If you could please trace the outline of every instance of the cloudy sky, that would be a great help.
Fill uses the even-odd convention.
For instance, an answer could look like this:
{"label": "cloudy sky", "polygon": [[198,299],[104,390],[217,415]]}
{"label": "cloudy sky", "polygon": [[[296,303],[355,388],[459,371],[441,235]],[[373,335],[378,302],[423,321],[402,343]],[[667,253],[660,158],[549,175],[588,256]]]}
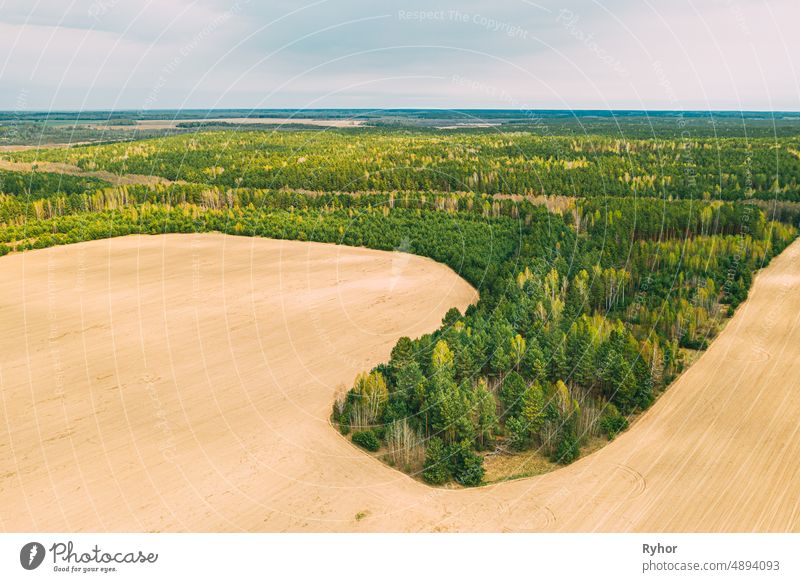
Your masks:
{"label": "cloudy sky", "polygon": [[0,0],[0,110],[217,108],[434,107],[440,108],[677,109],[800,110],[800,36],[796,30],[800,12],[799,0],[390,0]]}

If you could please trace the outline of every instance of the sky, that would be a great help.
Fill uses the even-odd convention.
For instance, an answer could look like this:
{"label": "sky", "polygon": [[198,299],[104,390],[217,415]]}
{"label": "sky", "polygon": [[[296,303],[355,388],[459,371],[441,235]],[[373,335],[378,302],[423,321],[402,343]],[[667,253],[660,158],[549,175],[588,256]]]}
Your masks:
{"label": "sky", "polygon": [[51,110],[215,108],[464,108],[539,109],[800,110],[800,37],[795,30],[800,18],[800,0],[399,0],[137,0],[0,0],[0,110]]}

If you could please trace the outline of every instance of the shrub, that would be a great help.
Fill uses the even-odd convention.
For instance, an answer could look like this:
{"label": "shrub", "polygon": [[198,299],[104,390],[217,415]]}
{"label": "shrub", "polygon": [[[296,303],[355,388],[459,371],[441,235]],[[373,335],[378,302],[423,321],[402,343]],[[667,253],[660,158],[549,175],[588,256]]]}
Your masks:
{"label": "shrub", "polygon": [[380,441],[376,434],[371,430],[362,431],[354,432],[352,436],[352,441],[359,446],[369,451],[376,452],[380,447]]}
{"label": "shrub", "polygon": [[464,486],[476,486],[481,484],[485,472],[483,466],[483,458],[473,451],[468,441],[462,441],[461,443],[450,447],[451,452],[450,457],[451,472],[458,483]]}
{"label": "shrub", "polygon": [[350,417],[351,419],[352,405],[347,394],[342,394],[340,393],[335,400],[332,413],[332,421],[338,425],[341,434],[346,435],[350,433],[351,427]]}
{"label": "shrub", "polygon": [[627,428],[629,424],[627,418],[620,414],[617,408],[611,404],[609,404],[600,421],[600,428],[609,439],[612,439]]}
{"label": "shrub", "polygon": [[566,422],[561,429],[559,435],[555,452],[552,456],[552,460],[560,464],[566,465],[571,463],[579,457],[580,451],[577,436],[576,437],[574,426],[572,422]]}
{"label": "shrub", "polygon": [[372,428],[371,430],[380,441],[385,440],[387,431],[387,427],[384,425],[380,425]]}
{"label": "shrub", "polygon": [[527,423],[522,419],[518,417],[510,417],[506,423],[506,427],[509,439],[509,443],[511,448],[518,451],[524,450],[528,446],[530,441],[529,436],[530,432]]}
{"label": "shrub", "polygon": [[477,486],[481,484],[485,471],[483,465],[483,458],[470,450],[469,454],[464,456],[461,460],[458,471],[455,476],[456,481],[465,486]]}

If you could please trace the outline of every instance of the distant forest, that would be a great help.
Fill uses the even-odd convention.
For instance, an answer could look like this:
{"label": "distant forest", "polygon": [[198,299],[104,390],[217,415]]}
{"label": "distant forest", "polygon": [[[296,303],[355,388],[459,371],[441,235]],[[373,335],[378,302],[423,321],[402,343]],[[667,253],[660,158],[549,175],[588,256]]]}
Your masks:
{"label": "distant forest", "polygon": [[[368,109],[228,109],[224,110],[70,111],[0,111],[0,145],[38,145],[87,142],[97,143],[140,140],[212,129],[232,129],[229,124],[207,123],[208,119],[264,118],[330,120],[355,120],[365,123],[357,132],[374,127],[386,132],[410,130],[440,132],[442,127],[458,127],[450,132],[461,133],[493,133],[515,131],[525,131],[541,136],[581,136],[594,135],[625,139],[669,138],[677,139],[731,137],[750,138],[779,138],[800,136],[800,112],[679,111],[577,110],[426,110]],[[139,121],[176,120],[187,121],[177,128],[156,130],[135,127]],[[325,128],[288,124],[284,126],[270,126],[270,132],[302,129],[308,131],[329,131]],[[237,131],[264,131],[264,125],[233,125]],[[93,126],[116,126],[99,130]]]}

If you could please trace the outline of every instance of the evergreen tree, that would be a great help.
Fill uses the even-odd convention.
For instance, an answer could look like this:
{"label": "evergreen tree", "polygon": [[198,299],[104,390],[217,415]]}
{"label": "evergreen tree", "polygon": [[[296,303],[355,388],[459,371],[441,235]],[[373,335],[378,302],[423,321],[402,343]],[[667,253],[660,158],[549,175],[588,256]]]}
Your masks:
{"label": "evergreen tree", "polygon": [[475,388],[473,397],[474,423],[478,448],[483,449],[491,444],[498,426],[498,418],[496,409],[497,405],[494,397],[488,389],[485,380],[481,379]]}
{"label": "evergreen tree", "polygon": [[526,384],[524,379],[516,372],[511,372],[505,377],[500,390],[500,397],[504,407],[504,416],[509,417],[514,417],[519,416],[523,405],[523,399],[526,389]]}
{"label": "evergreen tree", "polygon": [[445,483],[451,479],[449,460],[447,451],[441,440],[437,437],[433,437],[428,442],[426,448],[426,454],[422,474],[423,478],[429,483],[436,485],[440,485]]}

